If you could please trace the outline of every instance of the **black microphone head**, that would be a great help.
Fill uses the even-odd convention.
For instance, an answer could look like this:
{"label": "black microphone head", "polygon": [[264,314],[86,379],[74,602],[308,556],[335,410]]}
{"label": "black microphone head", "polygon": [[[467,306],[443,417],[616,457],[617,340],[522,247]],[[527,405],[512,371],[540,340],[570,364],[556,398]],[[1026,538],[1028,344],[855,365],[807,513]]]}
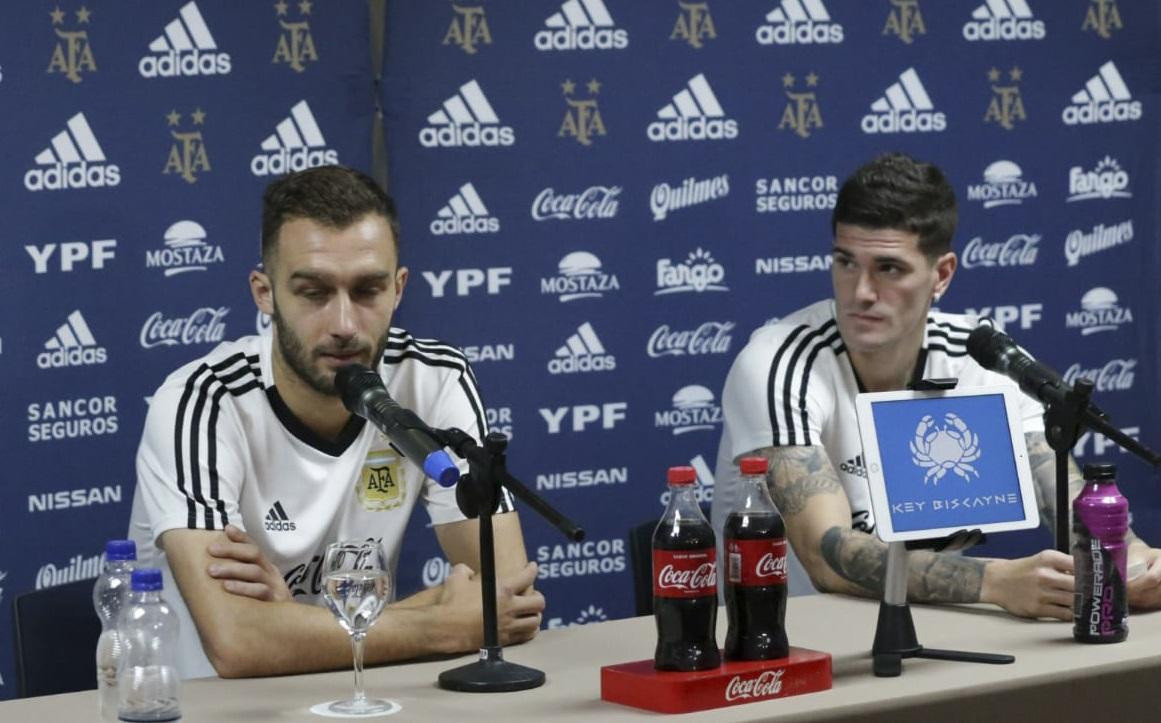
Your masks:
{"label": "black microphone head", "polygon": [[1010,337],[986,323],[978,326],[969,334],[966,343],[968,354],[987,370],[1002,370],[1006,363],[1005,357],[1008,351],[1014,347],[1014,343]]}
{"label": "black microphone head", "polygon": [[336,389],[339,393],[345,408],[354,413],[359,414],[360,400],[366,391],[376,388],[383,388],[383,382],[377,373],[367,367],[357,364],[351,364],[340,367],[336,372],[334,383]]}

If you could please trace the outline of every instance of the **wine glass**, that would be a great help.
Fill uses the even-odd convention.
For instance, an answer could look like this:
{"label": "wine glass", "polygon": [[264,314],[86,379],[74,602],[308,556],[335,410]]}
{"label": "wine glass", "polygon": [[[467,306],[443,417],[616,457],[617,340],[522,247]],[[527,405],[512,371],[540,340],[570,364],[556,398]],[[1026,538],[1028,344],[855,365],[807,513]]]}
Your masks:
{"label": "wine glass", "polygon": [[376,622],[390,595],[390,583],[385,554],[381,544],[372,540],[362,541],[341,541],[328,545],[323,563],[324,587],[324,598],[340,624],[351,636],[355,678],[355,693],[352,699],[332,702],[327,707],[328,712],[349,716],[383,715],[399,708],[393,701],[367,698],[364,691],[363,676],[364,641],[369,628]]}

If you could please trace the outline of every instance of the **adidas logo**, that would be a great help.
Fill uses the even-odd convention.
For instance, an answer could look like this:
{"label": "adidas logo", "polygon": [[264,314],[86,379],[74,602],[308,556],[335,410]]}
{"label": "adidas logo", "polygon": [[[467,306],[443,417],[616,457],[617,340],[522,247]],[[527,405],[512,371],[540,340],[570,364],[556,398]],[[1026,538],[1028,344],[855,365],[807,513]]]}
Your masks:
{"label": "adidas logo", "polygon": [[251,161],[251,171],[255,176],[280,175],[309,168],[339,163],[337,151],[327,148],[325,140],[306,101],[301,100],[291,108],[290,116],[278,123],[274,132],[261,142],[262,153],[257,154]]}
{"label": "adidas logo", "polygon": [[98,345],[79,309],[74,311],[67,318],[66,323],[59,326],[53,336],[44,343],[44,351],[37,355],[37,366],[42,369],[95,365],[105,363],[107,359],[107,350]]}
{"label": "adidas logo", "polygon": [[145,78],[211,75],[224,75],[232,71],[230,54],[218,52],[216,43],[195,2],[192,0],[181,7],[177,17],[165,26],[163,34],[156,37],[148,46],[152,54],[143,56],[138,63],[139,73]]}
{"label": "adidas logo", "polygon": [[647,136],[652,141],[706,140],[732,139],[738,136],[738,124],[736,120],[727,118],[704,74],[700,73],[688,81],[687,87],[672,97],[672,101],[657,112],[659,120],[647,125]]}
{"label": "adidas logo", "polygon": [[756,32],[757,41],[763,45],[817,44],[834,43],[841,43],[844,38],[843,26],[833,21],[821,0],[781,0],[781,4],[765,16],[766,24],[760,25]]}
{"label": "adidas logo", "polygon": [[934,111],[934,107],[921,81],[914,68],[909,68],[899,75],[899,80],[888,87],[883,96],[871,104],[871,112],[862,118],[861,127],[864,133],[889,133],[940,132],[946,129],[946,118],[944,113]]}
{"label": "adidas logo", "polygon": [[628,47],[628,34],[626,30],[617,28],[603,0],[568,0],[561,5],[561,9],[545,20],[546,29],[537,32],[534,37],[534,46],[541,51],[563,50],[622,49]]}
{"label": "adidas logo", "polygon": [[552,375],[614,370],[616,365],[615,357],[608,353],[589,322],[585,322],[567,340],[565,344],[557,349],[554,358],[548,362],[548,370]]}
{"label": "adidas logo", "polygon": [[1084,88],[1072,96],[1071,105],[1066,106],[1062,114],[1063,121],[1066,125],[1091,124],[1138,120],[1142,114],[1142,107],[1140,101],[1134,101],[1123,79],[1114,63],[1110,60],[1101,66],[1098,73],[1088,80]]}
{"label": "adidas logo", "polygon": [[498,118],[478,83],[474,79],[460,86],[458,93],[444,101],[441,109],[428,116],[428,126],[421,129],[419,135],[420,143],[426,147],[452,147],[507,146],[513,145],[515,141],[514,129],[509,126],[501,126]]}
{"label": "adidas logo", "polygon": [[294,531],[296,527],[295,523],[291,521],[279,501],[275,501],[267,513],[264,520],[264,526],[267,531]]}
{"label": "adidas logo", "polygon": [[988,0],[973,11],[971,20],[963,26],[963,37],[969,41],[975,41],[1043,39],[1046,35],[1044,22],[1034,18],[1030,8],[1025,0]]}
{"label": "adidas logo", "polygon": [[53,137],[50,144],[34,158],[39,167],[28,170],[24,177],[25,187],[30,191],[90,188],[117,186],[121,180],[119,167],[114,164],[109,164],[83,113],[79,112],[67,121],[65,129]]}
{"label": "adidas logo", "polygon": [[499,219],[492,217],[470,181],[460,187],[459,192],[451,198],[437,213],[437,218],[432,221],[429,228],[433,235],[471,234],[478,233],[496,233],[500,227]]}
{"label": "adidas logo", "polygon": [[862,455],[858,454],[853,458],[846,461],[840,464],[840,470],[844,473],[860,477],[866,478],[867,474]]}

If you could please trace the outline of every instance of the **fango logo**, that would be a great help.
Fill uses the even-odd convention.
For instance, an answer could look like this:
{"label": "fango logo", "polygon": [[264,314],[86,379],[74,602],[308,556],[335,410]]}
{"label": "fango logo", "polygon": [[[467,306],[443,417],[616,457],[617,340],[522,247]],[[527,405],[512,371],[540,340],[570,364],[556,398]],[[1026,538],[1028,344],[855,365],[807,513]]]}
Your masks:
{"label": "fango logo", "polygon": [[710,252],[699,247],[683,261],[675,264],[669,259],[658,259],[657,264],[657,288],[653,295],[663,295],[675,293],[693,292],[700,293],[707,291],[728,291],[729,287],[723,284],[725,273],[725,268],[714,260]]}

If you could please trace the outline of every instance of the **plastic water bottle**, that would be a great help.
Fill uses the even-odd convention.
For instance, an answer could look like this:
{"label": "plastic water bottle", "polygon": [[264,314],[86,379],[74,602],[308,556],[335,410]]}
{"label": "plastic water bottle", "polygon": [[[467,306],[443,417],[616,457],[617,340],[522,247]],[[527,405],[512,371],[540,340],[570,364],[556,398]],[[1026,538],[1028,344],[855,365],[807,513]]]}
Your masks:
{"label": "plastic water bottle", "polygon": [[180,679],[175,662],[178,642],[179,621],[169,605],[161,598],[162,582],[161,571],[155,568],[143,568],[132,572],[130,595],[121,613],[119,628],[124,648],[118,674],[118,720],[136,723],[176,720],[180,718]]}
{"label": "plastic water bottle", "polygon": [[136,546],[133,540],[111,540],[106,543],[104,567],[94,586],[93,595],[94,606],[102,627],[96,650],[96,671],[100,712],[102,721],[116,721],[118,702],[117,681],[118,665],[123,649],[117,628],[119,616],[130,587],[130,577],[136,561]]}
{"label": "plastic water bottle", "polygon": [[1075,581],[1074,616],[1074,637],[1077,641],[1091,643],[1111,643],[1123,641],[1128,636],[1126,583],[1127,533],[1129,526],[1129,504],[1116,485],[1116,466],[1111,464],[1089,464],[1084,466],[1084,488],[1073,504],[1073,529],[1075,537],[1073,548]]}

